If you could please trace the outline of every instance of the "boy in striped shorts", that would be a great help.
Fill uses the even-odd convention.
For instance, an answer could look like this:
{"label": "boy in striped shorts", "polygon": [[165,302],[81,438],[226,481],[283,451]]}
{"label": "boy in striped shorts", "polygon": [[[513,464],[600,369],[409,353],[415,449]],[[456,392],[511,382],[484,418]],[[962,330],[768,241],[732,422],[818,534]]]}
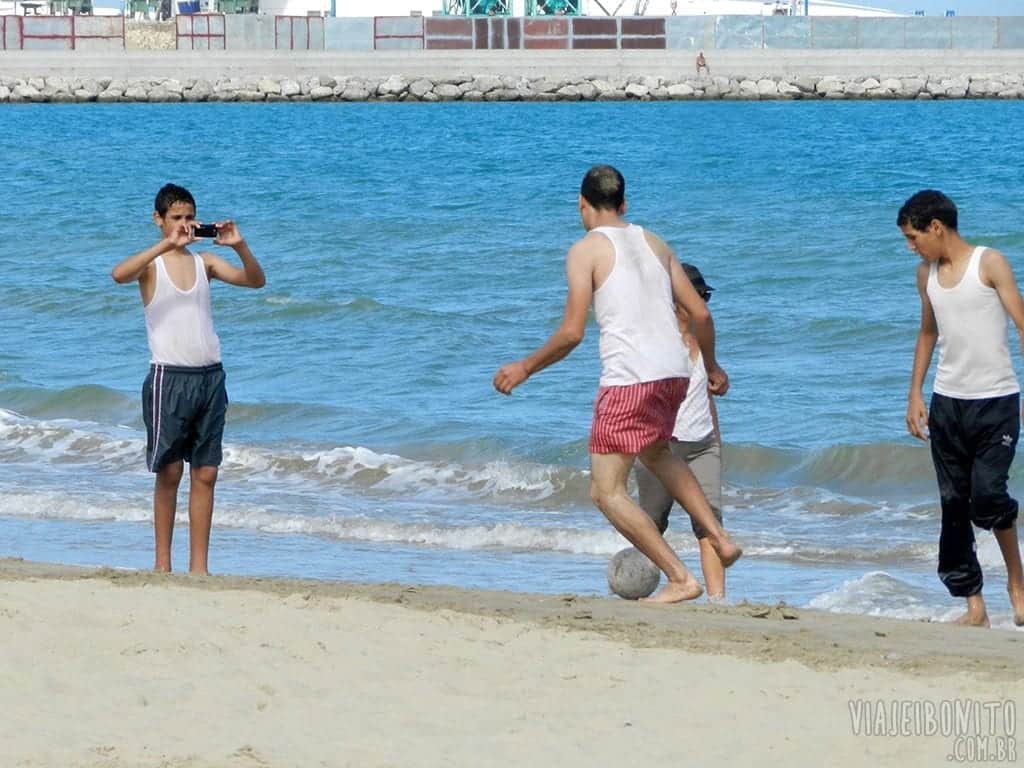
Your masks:
{"label": "boy in striped shorts", "polygon": [[563,323],[542,347],[524,359],[502,366],[494,377],[494,388],[507,395],[532,374],[566,357],[582,340],[591,302],[600,330],[601,381],[594,407],[590,440],[592,500],[614,527],[665,573],[669,583],[648,600],[667,604],[695,599],[703,593],[702,586],[665,541],[654,522],[630,497],[626,486],[630,470],[638,457],[703,529],[725,568],[740,558],[742,550],[732,542],[713,513],[695,477],[686,464],[668,449],[677,413],[687,391],[691,363],[678,329],[673,307],[678,303],[688,311],[705,361],[710,391],[722,394],[728,387],[728,378],[715,359],[713,320],[704,302],[692,286],[670,248],[657,236],[623,220],[626,209],[624,179],[616,169],[605,165],[592,167],[583,179],[578,202],[581,220],[588,234],[572,246],[566,260],[568,287]]}
{"label": "boy in striped shorts", "polygon": [[241,260],[240,268],[210,253],[193,253],[187,247],[208,234],[197,233],[196,204],[191,194],[183,188],[169,183],[160,189],[155,199],[153,219],[161,234],[159,242],[119,263],[111,273],[116,283],[138,282],[144,309],[152,366],[143,386],[143,414],[147,432],[147,466],[155,475],[154,498],[155,570],[171,571],[171,547],[178,492],[185,460],[190,463],[189,523],[190,533],[190,573],[207,573],[215,485],[222,456],[222,439],[227,402],[219,339],[213,327],[209,284],[214,278],[236,286],[259,288],[265,284],[264,272],[233,221],[217,222],[214,244],[231,247]]}

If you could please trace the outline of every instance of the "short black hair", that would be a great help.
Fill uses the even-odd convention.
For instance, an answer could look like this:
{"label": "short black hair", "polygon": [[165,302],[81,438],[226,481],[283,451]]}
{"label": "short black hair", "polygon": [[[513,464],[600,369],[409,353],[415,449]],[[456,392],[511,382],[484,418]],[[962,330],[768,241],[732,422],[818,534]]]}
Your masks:
{"label": "short black hair", "polygon": [[922,190],[910,197],[899,210],[897,218],[897,226],[901,227],[908,224],[917,231],[924,231],[933,220],[937,220],[951,230],[957,231],[958,225],[958,211],[956,205],[948,196],[937,190]]}
{"label": "short black hair", "polygon": [[625,202],[625,180],[621,173],[611,165],[598,165],[591,168],[583,178],[580,193],[588,203],[597,209],[607,209],[618,211]]}
{"label": "short black hair", "polygon": [[196,206],[195,200],[191,193],[183,187],[170,183],[163,185],[155,197],[154,205],[154,209],[161,217],[165,215],[170,208],[176,203],[182,202],[190,204],[195,208]]}

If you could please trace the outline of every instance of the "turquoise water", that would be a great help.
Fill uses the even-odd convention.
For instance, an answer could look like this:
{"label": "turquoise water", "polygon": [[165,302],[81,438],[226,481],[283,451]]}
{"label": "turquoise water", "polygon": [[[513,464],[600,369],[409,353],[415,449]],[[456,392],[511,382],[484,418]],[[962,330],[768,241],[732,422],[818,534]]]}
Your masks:
{"label": "turquoise water", "polygon": [[[725,444],[726,522],[749,554],[730,574],[731,597],[903,616],[945,618],[955,607],[934,575],[938,522],[936,491],[928,451],[904,434],[903,412],[919,309],[913,278],[914,260],[895,225],[896,209],[917,188],[940,187],[959,202],[964,235],[1003,250],[1018,269],[1024,254],[1023,137],[1018,129],[1024,105],[992,102],[896,103],[396,104],[9,106],[0,111],[3,208],[0,239],[0,555],[135,568],[151,565],[150,476],[145,472],[139,393],[149,357],[137,288],[112,283],[111,266],[156,240],[151,198],[166,180],[186,185],[198,198],[200,219],[235,218],[266,270],[269,285],[258,293],[216,284],[213,299],[231,395],[226,461],[219,484],[211,567],[218,572],[443,584],[604,595],[606,560],[624,544],[588,502],[586,440],[598,369],[595,328],[570,357],[502,399],[489,383],[498,365],[534,350],[559,323],[564,297],[564,253],[581,232],[575,206],[580,177],[595,162],[615,163],[626,175],[631,219],[660,233],[717,288],[711,304],[732,389],[719,406]],[[1007,611],[1000,557],[990,534],[980,535],[979,548],[997,621]],[[688,525],[675,523],[669,541],[696,567]],[[180,528],[174,557],[185,565],[187,538]],[[1023,475],[1016,469],[1011,484],[1020,495]]]}

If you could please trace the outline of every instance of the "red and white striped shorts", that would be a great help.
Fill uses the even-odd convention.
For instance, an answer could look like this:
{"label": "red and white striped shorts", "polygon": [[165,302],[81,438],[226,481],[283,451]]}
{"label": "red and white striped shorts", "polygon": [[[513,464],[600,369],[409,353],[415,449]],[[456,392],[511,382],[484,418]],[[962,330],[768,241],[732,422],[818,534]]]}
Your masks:
{"label": "red and white striped shorts", "polygon": [[689,378],[672,378],[630,385],[606,386],[599,387],[594,406],[589,448],[590,453],[603,454],[615,453],[636,455],[655,442],[671,439],[678,410],[685,397],[689,382]]}

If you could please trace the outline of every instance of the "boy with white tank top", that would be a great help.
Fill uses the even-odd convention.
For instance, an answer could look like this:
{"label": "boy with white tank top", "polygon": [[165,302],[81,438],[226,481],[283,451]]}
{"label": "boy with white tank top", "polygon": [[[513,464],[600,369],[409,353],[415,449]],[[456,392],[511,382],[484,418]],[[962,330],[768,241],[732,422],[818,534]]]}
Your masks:
{"label": "boy with white tank top", "polygon": [[673,309],[678,302],[690,313],[706,364],[711,390],[724,393],[729,381],[714,355],[714,329],[710,314],[668,246],[657,236],[621,219],[626,210],[624,177],[614,168],[601,164],[590,169],[582,181],[578,203],[581,221],[588,234],[572,246],[566,258],[568,288],[563,323],[541,348],[525,358],[502,366],[492,380],[496,390],[507,395],[531,375],[567,356],[582,341],[591,302],[600,331],[601,379],[594,407],[590,439],[592,500],[613,526],[665,574],[669,582],[649,601],[672,603],[698,598],[704,589],[662,537],[653,520],[631,499],[625,483],[638,456],[704,530],[726,568],[742,555],[715,517],[689,467],[669,450],[668,442],[690,379],[690,360],[684,348]]}
{"label": "boy with white tank top", "polygon": [[[952,200],[936,190],[923,190],[910,197],[898,212],[897,221],[910,249],[923,259],[916,272],[922,311],[913,364],[906,418],[908,432],[922,440],[929,441],[941,498],[941,526],[937,573],[952,596],[966,598],[967,610],[957,623],[975,626],[990,626],[982,591],[983,581],[972,524],[994,533],[1007,569],[1007,586],[1015,625],[1024,626],[1024,578],[1016,524],[1019,504],[1007,492],[1008,475],[1018,441],[1021,413],[1018,381],[1012,366],[1008,344],[1008,318],[1012,320],[1024,347],[1024,305],[1010,265],[1000,251],[964,242],[958,231],[958,211]],[[930,409],[926,409],[923,396],[924,381],[936,343],[940,350]]]}
{"label": "boy with white tank top", "polygon": [[147,468],[156,474],[154,496],[155,570],[171,571],[171,546],[178,490],[185,460],[190,463],[189,521],[190,535],[190,572],[206,574],[215,485],[222,456],[222,440],[227,399],[219,339],[213,327],[209,282],[215,278],[236,286],[259,288],[265,284],[264,272],[232,220],[215,223],[215,244],[234,248],[242,264],[239,268],[210,253],[193,253],[187,248],[204,235],[197,227],[195,200],[187,189],[168,183],[156,194],[153,218],[162,235],[157,244],[120,262],[111,273],[117,283],[139,282],[151,355],[151,367],[143,386],[143,414],[147,432]]}

